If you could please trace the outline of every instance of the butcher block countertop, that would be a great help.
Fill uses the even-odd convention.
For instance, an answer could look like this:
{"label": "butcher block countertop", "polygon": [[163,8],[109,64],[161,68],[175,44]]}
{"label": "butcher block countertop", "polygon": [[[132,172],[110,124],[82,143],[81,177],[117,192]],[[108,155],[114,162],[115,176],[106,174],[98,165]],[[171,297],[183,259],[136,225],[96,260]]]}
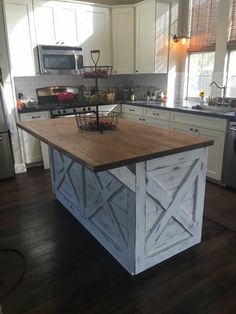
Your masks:
{"label": "butcher block countertop", "polygon": [[159,157],[208,146],[213,145],[213,141],[205,137],[190,135],[160,128],[131,121],[120,119],[117,130],[104,131],[104,133],[96,131],[86,131],[78,129],[75,118],[64,118],[17,123],[18,127],[38,138],[44,142],[61,151],[84,165],[95,172],[106,170]]}

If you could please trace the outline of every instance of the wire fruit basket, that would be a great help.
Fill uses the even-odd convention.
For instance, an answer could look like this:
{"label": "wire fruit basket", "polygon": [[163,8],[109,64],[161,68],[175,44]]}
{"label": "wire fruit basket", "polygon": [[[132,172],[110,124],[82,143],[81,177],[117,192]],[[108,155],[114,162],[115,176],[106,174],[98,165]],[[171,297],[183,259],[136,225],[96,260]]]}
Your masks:
{"label": "wire fruit basket", "polygon": [[100,131],[102,132],[106,130],[112,130],[117,128],[119,120],[119,114],[115,112],[110,111],[100,111],[99,113],[93,112],[85,113],[83,112],[76,114],[76,122],[79,129],[90,131]]}
{"label": "wire fruit basket", "polygon": [[111,75],[112,67],[113,66],[84,66],[84,67],[79,69],[80,71],[81,76],[84,78],[107,78]]}

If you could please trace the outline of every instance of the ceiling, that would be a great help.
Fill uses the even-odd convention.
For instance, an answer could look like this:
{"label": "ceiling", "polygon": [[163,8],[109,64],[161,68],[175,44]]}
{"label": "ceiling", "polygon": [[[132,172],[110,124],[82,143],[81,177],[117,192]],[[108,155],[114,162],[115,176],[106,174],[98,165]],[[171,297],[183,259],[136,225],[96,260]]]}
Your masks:
{"label": "ceiling", "polygon": [[134,4],[143,0],[82,0],[83,2],[87,2],[100,4],[113,5],[121,5]]}

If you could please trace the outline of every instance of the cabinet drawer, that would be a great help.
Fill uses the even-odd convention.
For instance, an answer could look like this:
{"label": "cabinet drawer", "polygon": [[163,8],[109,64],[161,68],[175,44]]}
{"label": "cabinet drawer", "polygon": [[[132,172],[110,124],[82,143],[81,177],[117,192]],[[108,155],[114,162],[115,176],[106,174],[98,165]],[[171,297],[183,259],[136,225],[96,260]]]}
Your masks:
{"label": "cabinet drawer", "polygon": [[211,117],[202,115],[198,115],[185,113],[171,112],[170,115],[170,121],[180,123],[187,124],[200,127],[222,131],[226,131],[227,120],[225,119]]}
{"label": "cabinet drawer", "polygon": [[158,119],[162,120],[169,121],[169,118],[170,112],[168,111],[158,109],[146,108],[144,110],[144,116],[150,118],[154,119]]}
{"label": "cabinet drawer", "polygon": [[143,114],[143,108],[141,107],[137,107],[130,105],[122,105],[122,112],[130,114],[141,115]]}
{"label": "cabinet drawer", "polygon": [[34,121],[38,120],[49,119],[50,117],[50,113],[49,111],[46,111],[42,112],[24,113],[20,114],[20,119],[22,122],[27,121]]}

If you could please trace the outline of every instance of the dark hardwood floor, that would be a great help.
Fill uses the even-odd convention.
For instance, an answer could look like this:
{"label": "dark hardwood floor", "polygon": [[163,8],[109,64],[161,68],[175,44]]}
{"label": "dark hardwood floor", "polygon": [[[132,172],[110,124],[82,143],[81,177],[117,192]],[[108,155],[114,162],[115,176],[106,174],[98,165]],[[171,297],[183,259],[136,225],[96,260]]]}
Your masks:
{"label": "dark hardwood floor", "polygon": [[[207,191],[205,207],[206,216],[212,219],[204,218],[203,238],[200,244],[164,262],[137,276],[131,277],[116,261],[54,198],[51,192],[49,172],[38,168],[30,169],[28,174],[17,175],[16,179],[11,179],[0,181],[0,249],[11,248],[19,250],[24,256],[26,264],[26,272],[23,279],[14,291],[5,297],[0,299],[3,314],[47,314],[122,313],[129,314],[168,313],[179,314],[212,313],[236,313],[236,232],[232,231],[236,225],[236,191],[226,190],[211,183],[207,183]],[[23,268],[23,262],[14,252],[0,252],[0,282],[4,282],[7,289],[11,287],[19,276]],[[217,212],[220,212],[219,217],[223,215],[223,219],[217,219]],[[221,225],[222,221],[228,228]]]}

